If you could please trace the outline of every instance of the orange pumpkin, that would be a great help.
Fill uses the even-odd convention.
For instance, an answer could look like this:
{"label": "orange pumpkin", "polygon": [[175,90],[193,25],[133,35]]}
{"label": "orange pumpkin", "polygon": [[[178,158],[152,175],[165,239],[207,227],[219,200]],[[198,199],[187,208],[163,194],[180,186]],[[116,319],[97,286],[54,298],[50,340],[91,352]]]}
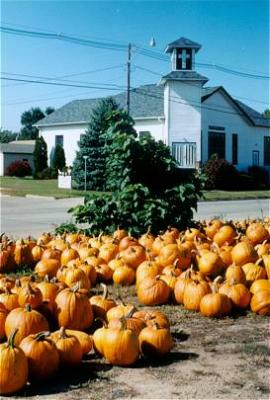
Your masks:
{"label": "orange pumpkin", "polygon": [[265,290],[270,290],[270,280],[266,279],[258,279],[253,282],[250,288],[250,292],[253,294],[257,293],[258,291]]}
{"label": "orange pumpkin", "polygon": [[52,259],[47,258],[43,258],[36,264],[35,268],[35,272],[38,276],[42,278],[46,276],[47,275],[51,278],[55,276],[56,276],[57,272],[60,267],[60,261],[57,259],[52,258]]}
{"label": "orange pumpkin", "polygon": [[121,255],[125,263],[134,269],[136,269],[142,262],[146,260],[146,255],[145,250],[142,246],[138,245],[134,246],[130,246],[125,250],[121,253]]}
{"label": "orange pumpkin", "polygon": [[211,251],[207,250],[197,257],[198,267],[200,272],[204,275],[214,277],[220,274],[224,267],[224,264],[219,255]]}
{"label": "orange pumpkin", "polygon": [[233,306],[237,308],[244,309],[248,307],[250,303],[251,297],[250,291],[248,289],[245,285],[241,283],[237,283],[236,281],[232,280],[233,281],[226,282],[219,288],[219,292],[229,297],[232,302]]}
{"label": "orange pumpkin", "polygon": [[179,277],[176,281],[174,291],[174,295],[175,299],[178,304],[183,304],[183,300],[184,294],[185,289],[188,283],[192,282],[191,275],[191,270],[189,269],[190,270],[186,270],[184,275],[183,277]]}
{"label": "orange pumpkin", "polygon": [[14,342],[17,332],[16,328],[9,336],[8,342],[0,345],[0,364],[1,368],[0,379],[0,395],[12,394],[20,390],[26,385],[28,377],[28,364],[27,359],[24,353],[20,348],[15,346]]}
{"label": "orange pumpkin", "polygon": [[137,292],[138,300],[141,304],[146,305],[159,305],[167,303],[170,295],[170,289],[168,285],[158,277],[152,278],[147,278],[139,283]]}
{"label": "orange pumpkin", "polygon": [[82,349],[79,341],[76,336],[68,335],[64,327],[61,327],[60,330],[51,334],[51,337],[55,344],[59,354],[60,358],[60,364],[66,367],[73,367],[80,363],[82,359]]}
{"label": "orange pumpkin", "polygon": [[6,318],[8,314],[8,311],[2,303],[0,303],[0,341],[2,341],[5,337],[5,324]]}
{"label": "orange pumpkin", "polygon": [[250,305],[251,305],[251,310],[255,313],[262,315],[269,315],[270,313],[270,290],[260,290],[253,295]]}
{"label": "orange pumpkin", "polygon": [[173,346],[173,340],[169,329],[160,327],[156,322],[152,326],[148,326],[143,329],[142,330],[139,335],[139,339],[140,349],[141,353],[146,356],[154,357],[158,356],[159,357],[163,356],[170,352],[170,351]]}
{"label": "orange pumpkin", "polygon": [[93,346],[93,340],[91,336],[84,332],[76,330],[72,330],[66,329],[66,331],[67,335],[74,336],[77,338],[80,344],[82,350],[82,354],[85,355],[89,353],[92,350]]}
{"label": "orange pumpkin", "polygon": [[101,286],[103,289],[103,293],[100,297],[100,295],[96,295],[91,297],[90,300],[95,317],[103,318],[104,319],[105,318],[108,311],[112,308],[116,306],[116,304],[114,300],[108,298],[108,289],[106,285],[102,283],[101,282]]}
{"label": "orange pumpkin", "polygon": [[241,283],[245,284],[246,282],[246,276],[242,268],[238,265],[232,264],[227,269],[225,273],[225,276],[226,280],[230,282],[233,281],[236,283]]}
{"label": "orange pumpkin", "polygon": [[134,318],[138,318],[143,320],[146,324],[148,326],[153,326],[153,324],[158,324],[159,327],[168,328],[170,327],[170,323],[169,320],[165,314],[160,311],[154,310],[139,310],[141,311],[136,311],[133,315]]}
{"label": "orange pumpkin", "polygon": [[97,275],[97,281],[102,282],[107,282],[111,281],[113,274],[113,270],[107,265],[109,264],[102,263],[95,267]]}
{"label": "orange pumpkin", "polygon": [[233,243],[236,237],[236,232],[234,228],[229,225],[223,225],[217,232],[214,236],[213,239],[214,242],[220,247],[226,244],[230,245],[231,244]]}
{"label": "orange pumpkin", "polygon": [[200,304],[202,297],[211,292],[209,284],[205,281],[192,281],[187,284],[184,291],[183,300],[184,307],[189,310],[194,311],[199,311],[200,309]]}
{"label": "orange pumpkin", "polygon": [[218,293],[216,288],[213,293],[206,294],[206,295],[202,297],[200,304],[200,311],[204,316],[209,317],[222,317],[227,315],[230,313],[232,305],[230,299],[226,295],[222,293]]}
{"label": "orange pumpkin", "polygon": [[256,263],[248,263],[244,265],[243,264],[242,268],[246,276],[246,280],[249,285],[254,281],[258,279],[265,279],[267,276],[265,268]]}
{"label": "orange pumpkin", "polygon": [[113,280],[115,284],[122,285],[131,285],[134,283],[135,279],[135,273],[134,269],[127,265],[123,265],[115,269],[113,276]]}
{"label": "orange pumpkin", "polygon": [[254,245],[262,243],[270,238],[270,235],[267,229],[260,223],[256,222],[257,223],[251,223],[248,227],[246,231],[246,235],[251,243]]}
{"label": "orange pumpkin", "polygon": [[16,308],[19,307],[18,296],[17,294],[13,293],[12,293],[10,289],[6,288],[4,292],[2,293],[0,293],[0,303],[2,303],[8,311],[11,311]]}
{"label": "orange pumpkin", "polygon": [[38,287],[34,287],[29,283],[21,289],[18,296],[18,302],[20,307],[24,307],[26,304],[30,304],[33,309],[37,308],[41,305],[42,301],[42,294],[39,288]]}
{"label": "orange pumpkin", "polygon": [[237,265],[242,266],[247,263],[251,262],[255,262],[257,258],[257,254],[253,246],[253,245],[248,242],[238,242],[233,248],[231,253],[232,257],[232,261]]}

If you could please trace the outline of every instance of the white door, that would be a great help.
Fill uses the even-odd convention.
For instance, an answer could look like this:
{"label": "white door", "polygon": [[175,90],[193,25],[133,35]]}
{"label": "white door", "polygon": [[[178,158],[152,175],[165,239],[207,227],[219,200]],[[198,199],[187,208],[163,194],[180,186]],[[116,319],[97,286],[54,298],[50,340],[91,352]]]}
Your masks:
{"label": "white door", "polygon": [[178,163],[180,168],[196,168],[196,143],[190,142],[173,142],[172,145],[172,154]]}

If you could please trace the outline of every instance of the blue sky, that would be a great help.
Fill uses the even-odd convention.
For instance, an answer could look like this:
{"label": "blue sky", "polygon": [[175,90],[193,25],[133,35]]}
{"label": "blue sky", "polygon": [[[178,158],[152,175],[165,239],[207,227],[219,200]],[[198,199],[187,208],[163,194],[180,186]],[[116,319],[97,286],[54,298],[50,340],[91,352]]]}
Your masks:
{"label": "blue sky", "polygon": [[[16,28],[67,34],[102,41],[111,41],[123,44],[131,42],[148,48],[150,38],[154,37],[157,43],[155,50],[163,52],[166,44],[182,36],[187,37],[202,44],[202,50],[198,53],[196,61],[220,64],[245,72],[269,75],[269,8],[267,0],[262,0],[168,1],[44,1],[12,1],[2,0],[1,25]],[[78,45],[61,41],[11,35],[2,33],[1,42],[2,59],[1,64],[3,74],[22,74],[46,77],[53,77],[88,72],[68,79],[91,83],[125,86],[126,82],[126,52],[100,49]],[[74,99],[98,97],[115,93],[114,91],[85,88],[73,88],[2,81],[1,112],[1,127],[13,130],[19,130],[21,113],[32,106],[39,106],[43,109],[48,106],[58,107]],[[232,95],[240,97],[242,101],[260,111],[265,109],[269,100],[269,81],[239,77],[214,70],[198,67],[198,71],[209,78],[208,86],[223,85]],[[161,61],[140,55],[135,51],[132,55],[132,86],[158,82],[158,76],[135,67],[140,66],[161,74],[169,71],[170,66],[169,61]],[[90,72],[107,67],[115,67],[106,71]]]}

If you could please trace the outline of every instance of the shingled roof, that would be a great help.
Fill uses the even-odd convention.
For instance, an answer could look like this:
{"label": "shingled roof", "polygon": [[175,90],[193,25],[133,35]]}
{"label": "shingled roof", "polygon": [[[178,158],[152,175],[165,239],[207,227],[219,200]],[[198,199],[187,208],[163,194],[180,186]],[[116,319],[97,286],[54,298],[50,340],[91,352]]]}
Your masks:
{"label": "shingled roof", "polygon": [[194,48],[196,53],[201,47],[201,45],[195,42],[194,42],[187,38],[183,37],[180,38],[168,44],[165,51],[166,53],[170,53],[175,48]]}
{"label": "shingled roof", "polygon": [[[152,84],[148,84],[131,90],[130,115],[135,119],[164,117],[164,90],[163,86]],[[101,99],[101,98],[92,99],[74,100],[61,107],[38,122],[36,126],[41,127],[43,126],[88,123],[91,117],[91,113]],[[208,87],[202,88],[202,102],[219,90],[223,90],[228,94],[239,110],[241,110],[255,126],[270,127],[270,121],[264,117],[258,112],[241,102],[237,101],[230,96],[220,85],[216,87]],[[126,109],[126,92],[123,92],[116,95],[112,96],[119,105],[119,106]]]}

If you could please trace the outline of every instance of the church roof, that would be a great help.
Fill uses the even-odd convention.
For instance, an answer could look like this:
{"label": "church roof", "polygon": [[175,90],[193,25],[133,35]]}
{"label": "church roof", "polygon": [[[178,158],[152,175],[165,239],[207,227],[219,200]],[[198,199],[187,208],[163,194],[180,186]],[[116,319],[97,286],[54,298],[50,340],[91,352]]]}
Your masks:
{"label": "church roof", "polygon": [[[130,115],[135,119],[164,117],[164,90],[163,86],[154,84],[148,84],[131,90],[130,97]],[[85,99],[72,101],[61,107],[41,120],[36,124],[39,128],[43,126],[88,123],[90,119],[92,110],[96,107],[101,98],[96,98],[94,99]],[[264,117],[258,112],[245,104],[232,98],[221,85],[215,87],[208,87],[202,88],[202,102],[203,102],[217,91],[222,90],[228,95],[235,105],[249,120],[254,126],[270,127],[270,120]],[[126,92],[123,92],[116,95],[112,96],[119,105],[119,106],[126,109]]]}
{"label": "church roof", "polygon": [[162,77],[161,80],[161,84],[163,84],[168,80],[178,80],[185,81],[183,80],[190,81],[203,81],[205,84],[208,80],[209,79],[205,77],[194,71],[190,70],[178,70],[176,71],[172,71],[168,74]]}
{"label": "church roof", "polygon": [[196,53],[201,47],[201,45],[187,38],[183,37],[180,38],[168,44],[165,50],[166,53],[171,53],[174,48],[191,48],[195,49]]}

